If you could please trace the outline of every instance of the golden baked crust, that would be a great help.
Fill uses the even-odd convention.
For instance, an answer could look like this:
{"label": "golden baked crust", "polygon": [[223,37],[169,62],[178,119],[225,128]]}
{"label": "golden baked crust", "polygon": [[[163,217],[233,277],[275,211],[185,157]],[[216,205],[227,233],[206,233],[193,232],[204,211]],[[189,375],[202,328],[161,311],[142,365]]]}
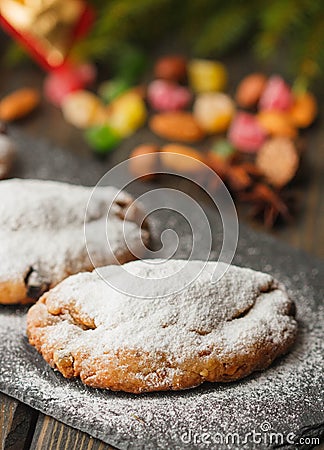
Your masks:
{"label": "golden baked crust", "polygon": [[[87,208],[89,198],[93,191],[93,187],[85,187],[50,181],[13,179],[0,182],[0,303],[4,304],[27,303],[34,302],[45,292],[70,275],[108,264],[124,263],[135,258],[129,247],[129,243],[133,244],[135,249],[143,243],[147,245],[149,240],[149,232],[146,225],[140,222],[144,213],[139,205],[133,203],[133,198],[124,192],[111,187],[98,187],[92,197],[91,205]],[[84,227],[86,223],[88,232],[86,245]],[[106,243],[106,226],[110,248]],[[109,214],[107,219],[107,211],[110,206]]]}
{"label": "golden baked crust", "polygon": [[[215,263],[208,263],[203,273],[181,292],[161,298],[135,298],[116,291],[95,273],[85,273],[72,276],[47,293],[28,311],[27,330],[29,340],[52,367],[57,369],[67,378],[78,377],[89,386],[137,393],[155,391],[184,389],[196,386],[205,381],[224,382],[236,380],[268,367],[276,357],[285,353],[294,342],[297,330],[297,324],[294,318],[294,304],[288,297],[284,289],[269,275],[247,269],[232,266],[218,283],[212,284],[209,276],[212,272]],[[146,268],[147,261],[137,261],[125,264],[147,277],[162,267]],[[178,260],[164,262],[171,272],[176,268]],[[110,275],[123,277],[123,268],[119,267]]]}

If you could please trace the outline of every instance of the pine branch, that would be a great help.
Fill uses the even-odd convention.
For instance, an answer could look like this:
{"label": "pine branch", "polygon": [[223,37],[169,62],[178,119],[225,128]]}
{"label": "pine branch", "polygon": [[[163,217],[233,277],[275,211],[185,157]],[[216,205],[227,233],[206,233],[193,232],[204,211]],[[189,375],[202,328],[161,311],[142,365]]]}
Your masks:
{"label": "pine branch", "polygon": [[[150,0],[87,0],[92,3],[97,13],[95,22],[89,34],[73,50],[74,54],[93,60],[104,59],[114,62],[131,47],[137,46],[143,49],[151,48],[170,35],[178,39],[183,38],[195,55],[217,57],[238,45],[248,37],[250,41],[254,39],[256,55],[264,60],[278,54],[283,47],[295,75],[299,75],[308,80],[314,78],[324,71],[324,1],[306,0],[225,0]],[[11,49],[10,61],[20,59],[20,52]]]}
{"label": "pine branch", "polygon": [[302,21],[303,15],[303,9],[298,4],[298,0],[274,0],[271,2],[264,2],[265,4],[260,6],[259,21],[259,26],[260,32],[257,36],[256,40],[255,49],[256,54],[262,59],[266,59],[272,56],[276,52],[277,48],[286,38],[294,27],[298,27]]}
{"label": "pine branch", "polygon": [[108,54],[112,53],[118,45],[126,42],[130,43],[143,42],[143,33],[141,30],[145,29],[144,37],[147,39],[150,33],[149,24],[156,20],[158,27],[161,22],[160,12],[171,4],[173,0],[137,0],[134,2],[131,0],[111,0],[104,5],[98,0],[92,0],[95,6],[97,3],[97,18],[92,31],[86,39],[79,47],[79,51],[86,55],[96,59],[104,57]]}
{"label": "pine branch", "polygon": [[219,11],[216,11],[212,17],[208,19],[203,32],[199,37],[194,47],[195,53],[202,55],[209,55],[213,54],[220,55],[232,48],[246,36],[248,31],[254,22],[255,18],[253,7],[253,2],[238,4],[234,9],[231,3]]}
{"label": "pine branch", "polygon": [[316,17],[309,17],[308,24],[304,24],[303,32],[301,35],[301,45],[297,47],[294,55],[295,63],[295,70],[303,77],[307,79],[315,78],[324,72],[324,48],[323,44],[324,40],[324,10],[322,13],[316,14]]}
{"label": "pine branch", "polygon": [[8,47],[5,52],[3,56],[4,63],[7,65],[11,66],[15,66],[22,62],[27,60],[28,58],[26,53],[24,49],[20,46],[14,42],[12,42]]}

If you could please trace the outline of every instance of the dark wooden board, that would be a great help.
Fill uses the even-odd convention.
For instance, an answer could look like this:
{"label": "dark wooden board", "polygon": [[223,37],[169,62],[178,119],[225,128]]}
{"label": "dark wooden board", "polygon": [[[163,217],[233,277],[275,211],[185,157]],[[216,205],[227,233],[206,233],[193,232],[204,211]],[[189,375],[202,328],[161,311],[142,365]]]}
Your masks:
{"label": "dark wooden board", "polygon": [[0,394],[0,448],[8,450],[21,450],[29,447],[37,419],[38,415],[37,411],[18,401],[1,393]]}
{"label": "dark wooden board", "polygon": [[46,449],[57,450],[112,450],[114,448],[78,430],[68,426],[50,417],[43,414],[40,414],[31,444],[31,448],[37,450],[42,450]]}

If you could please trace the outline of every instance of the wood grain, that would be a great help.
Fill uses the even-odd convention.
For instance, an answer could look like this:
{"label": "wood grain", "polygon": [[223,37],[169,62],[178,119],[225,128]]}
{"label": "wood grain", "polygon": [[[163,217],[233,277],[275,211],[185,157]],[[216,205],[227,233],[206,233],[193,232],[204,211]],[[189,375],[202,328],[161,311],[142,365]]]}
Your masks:
{"label": "wood grain", "polygon": [[34,428],[38,414],[36,411],[26,405],[0,393],[0,446],[1,450],[22,450],[29,447]]}
{"label": "wood grain", "polygon": [[35,431],[31,445],[31,449],[36,450],[42,450],[46,449],[57,450],[114,450],[112,447],[90,436],[89,435],[64,424],[48,416],[40,414],[36,425]]}

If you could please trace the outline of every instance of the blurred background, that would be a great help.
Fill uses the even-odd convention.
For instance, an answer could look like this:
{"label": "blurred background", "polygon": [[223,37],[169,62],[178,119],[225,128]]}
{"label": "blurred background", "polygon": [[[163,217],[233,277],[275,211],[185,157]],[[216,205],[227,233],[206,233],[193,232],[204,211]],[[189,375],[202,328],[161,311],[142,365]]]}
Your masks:
{"label": "blurred background", "polygon": [[[0,86],[0,176],[4,178],[13,176],[55,179],[93,185],[109,168],[133,155],[152,153],[156,156],[147,159],[144,169],[171,168],[175,166],[185,174],[195,169],[182,166],[179,161],[161,157],[165,153],[180,153],[202,161],[214,170],[223,180],[232,194],[241,220],[256,228],[273,234],[295,246],[318,256],[324,256],[324,183],[323,179],[324,133],[323,129],[324,3],[310,0],[238,1],[195,0],[178,2],[171,0],[112,0],[108,2],[72,0],[0,0],[1,27],[0,36],[1,65]],[[170,182],[160,177],[145,178],[140,183],[158,185]],[[142,176],[143,167],[129,167],[135,176]],[[181,183],[185,190],[194,189]]]}

